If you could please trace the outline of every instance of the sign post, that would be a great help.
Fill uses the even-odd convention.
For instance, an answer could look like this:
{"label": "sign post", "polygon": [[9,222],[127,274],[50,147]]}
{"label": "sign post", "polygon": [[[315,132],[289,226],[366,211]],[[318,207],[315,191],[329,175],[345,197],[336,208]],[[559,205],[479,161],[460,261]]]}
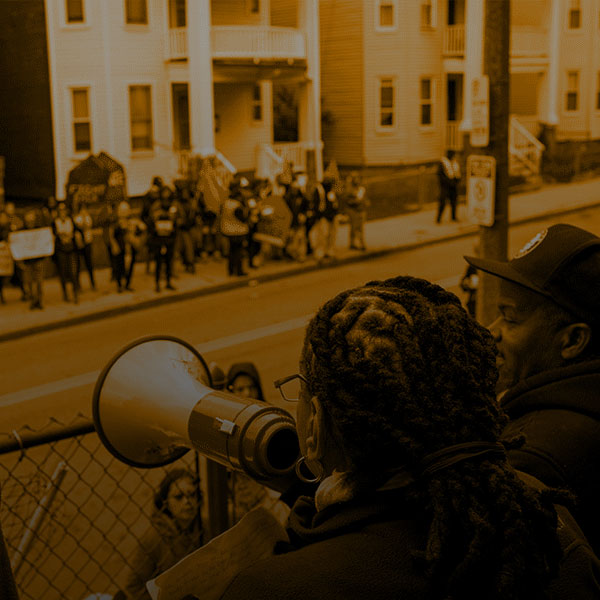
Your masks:
{"label": "sign post", "polygon": [[471,108],[472,118],[472,127],[470,135],[470,144],[474,147],[487,147],[489,144],[490,115],[489,104],[489,78],[486,74],[482,76],[473,78],[472,83],[472,104]]}
{"label": "sign post", "polygon": [[496,172],[496,161],[493,156],[485,155],[470,155],[467,159],[467,163],[466,167],[467,173],[467,214],[470,222],[483,226],[490,227],[494,225]]}

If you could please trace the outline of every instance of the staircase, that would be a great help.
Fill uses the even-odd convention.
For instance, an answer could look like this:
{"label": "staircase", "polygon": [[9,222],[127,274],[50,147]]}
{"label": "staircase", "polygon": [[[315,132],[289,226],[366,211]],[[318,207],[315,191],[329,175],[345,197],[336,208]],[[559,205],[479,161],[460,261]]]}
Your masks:
{"label": "staircase", "polygon": [[515,177],[522,177],[526,179],[539,177],[541,168],[541,159],[545,146],[522,125],[515,116],[511,116],[509,127],[509,175]]}

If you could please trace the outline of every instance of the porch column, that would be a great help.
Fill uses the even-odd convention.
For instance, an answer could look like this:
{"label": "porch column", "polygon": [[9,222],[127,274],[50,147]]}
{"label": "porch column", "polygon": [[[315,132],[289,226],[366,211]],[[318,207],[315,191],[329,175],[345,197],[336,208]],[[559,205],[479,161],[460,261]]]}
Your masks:
{"label": "porch column", "polygon": [[559,0],[551,0],[550,29],[548,54],[549,56],[549,63],[547,73],[548,88],[547,95],[546,114],[544,118],[546,125],[556,126],[559,122],[558,113],[559,91],[559,70],[560,48],[560,23],[561,9]]}
{"label": "porch column", "polygon": [[323,167],[321,141],[321,113],[320,90],[320,45],[319,22],[319,0],[299,0],[299,27],[303,30],[305,37],[307,60],[307,73],[306,94],[301,94],[301,100],[305,105],[306,110],[300,109],[302,114],[306,114],[306,120],[301,132],[301,141],[309,142],[314,149],[315,175],[316,179],[320,181],[323,175]]}
{"label": "porch column", "polygon": [[470,131],[472,127],[472,117],[471,113],[472,95],[472,82],[474,78],[482,76],[483,71],[484,39],[484,20],[485,2],[482,0],[466,0],[465,23],[465,59],[463,119],[460,126],[460,130],[464,132]]}
{"label": "porch column", "polygon": [[187,2],[187,33],[189,76],[190,138],[192,153],[207,156],[215,154],[214,114],[214,101],[212,65],[211,30],[211,19],[210,0],[194,0]]}

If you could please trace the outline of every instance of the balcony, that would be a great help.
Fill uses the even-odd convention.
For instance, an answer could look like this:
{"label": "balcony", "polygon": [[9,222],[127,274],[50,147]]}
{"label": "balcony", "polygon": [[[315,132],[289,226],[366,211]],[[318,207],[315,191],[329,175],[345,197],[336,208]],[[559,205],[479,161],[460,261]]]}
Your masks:
{"label": "balcony", "polygon": [[213,59],[232,59],[239,58],[262,59],[306,59],[306,49],[304,36],[301,31],[292,28],[274,27],[228,26],[213,26],[212,31],[212,53]]}
{"label": "balcony", "polygon": [[443,38],[443,55],[447,57],[458,57],[464,55],[465,39],[465,28],[464,24],[459,24],[457,25],[450,25],[445,27]]}
{"label": "balcony", "polygon": [[[238,26],[212,26],[211,31],[212,59],[278,59],[283,60],[306,59],[305,37],[301,31],[293,28],[274,27]],[[171,28],[169,33],[166,59],[170,61],[183,60],[188,59],[187,28]]]}

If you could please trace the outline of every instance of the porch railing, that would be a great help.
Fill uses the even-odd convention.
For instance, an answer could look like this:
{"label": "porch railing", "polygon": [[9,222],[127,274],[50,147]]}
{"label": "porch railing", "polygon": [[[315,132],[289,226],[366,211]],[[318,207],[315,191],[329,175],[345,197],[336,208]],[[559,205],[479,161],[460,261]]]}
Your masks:
{"label": "porch railing", "polygon": [[463,146],[463,135],[461,131],[460,133],[459,127],[460,121],[447,121],[445,128],[445,146],[446,150],[451,150],[458,151],[462,150]]}
{"label": "porch railing", "polygon": [[186,59],[188,54],[187,43],[187,28],[171,28],[169,31],[168,41],[167,60],[177,60]]}
{"label": "porch railing", "polygon": [[510,120],[509,135],[509,171],[513,174],[517,174],[521,171],[525,171],[529,174],[539,174],[540,170],[542,153],[546,147],[536,138],[520,123],[516,117],[511,116]]}
{"label": "porch railing", "polygon": [[458,25],[449,25],[445,27],[443,37],[443,54],[446,56],[460,56],[464,55],[465,41],[465,27],[463,23]]}
{"label": "porch railing", "polygon": [[301,31],[293,28],[274,27],[238,26],[214,26],[211,31],[212,41],[212,58],[274,58],[297,59],[306,58],[305,38]]}

